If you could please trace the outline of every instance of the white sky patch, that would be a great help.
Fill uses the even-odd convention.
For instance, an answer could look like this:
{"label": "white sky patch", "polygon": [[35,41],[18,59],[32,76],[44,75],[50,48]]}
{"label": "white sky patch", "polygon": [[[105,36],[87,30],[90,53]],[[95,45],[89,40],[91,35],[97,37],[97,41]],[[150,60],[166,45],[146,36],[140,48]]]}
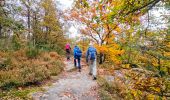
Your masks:
{"label": "white sky patch", "polygon": [[79,32],[78,31],[75,27],[71,26],[69,30],[70,35],[68,36],[71,38],[77,37],[81,35],[77,33]]}
{"label": "white sky patch", "polygon": [[168,26],[168,20],[167,20],[163,17],[166,16],[170,15],[170,10],[169,10],[164,7],[154,7],[153,9],[149,11],[149,28],[148,25],[148,13],[141,17],[141,25],[145,27],[147,27],[152,30],[159,30],[166,29]]}
{"label": "white sky patch", "polygon": [[[74,0],[56,0],[58,3],[57,3],[57,7],[59,10],[61,10],[61,11],[65,11],[65,10],[70,9],[73,7]],[[66,32],[66,36],[68,36],[69,38],[74,38],[80,36],[80,33],[78,33],[78,28],[74,27],[74,26],[71,26],[69,28],[67,27],[68,29],[66,29],[68,32]],[[76,23],[76,22],[75,22]],[[66,23],[67,24],[67,23]],[[67,25],[66,25],[67,26]]]}
{"label": "white sky patch", "polygon": [[70,9],[72,7],[74,0],[55,0],[61,4],[59,5],[57,5],[59,9],[63,10]]}

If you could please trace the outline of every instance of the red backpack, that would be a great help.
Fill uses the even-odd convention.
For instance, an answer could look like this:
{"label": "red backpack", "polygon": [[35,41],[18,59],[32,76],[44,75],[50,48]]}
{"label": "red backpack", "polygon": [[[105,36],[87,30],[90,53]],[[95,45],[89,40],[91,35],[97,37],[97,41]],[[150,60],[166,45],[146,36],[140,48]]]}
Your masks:
{"label": "red backpack", "polygon": [[70,49],[70,45],[68,44],[66,44],[65,49]]}

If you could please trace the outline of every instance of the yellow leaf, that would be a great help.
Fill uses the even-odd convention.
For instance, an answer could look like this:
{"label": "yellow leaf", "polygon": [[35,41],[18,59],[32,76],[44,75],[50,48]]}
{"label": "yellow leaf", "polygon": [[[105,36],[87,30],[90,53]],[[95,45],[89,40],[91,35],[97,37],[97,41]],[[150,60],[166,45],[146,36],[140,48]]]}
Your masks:
{"label": "yellow leaf", "polygon": [[147,100],[154,100],[155,96],[156,95],[150,94],[147,96]]}
{"label": "yellow leaf", "polygon": [[119,33],[121,33],[121,29],[122,28],[118,27],[114,30],[117,31]]}
{"label": "yellow leaf", "polygon": [[158,87],[151,87],[149,88],[157,92],[160,92],[162,90]]}

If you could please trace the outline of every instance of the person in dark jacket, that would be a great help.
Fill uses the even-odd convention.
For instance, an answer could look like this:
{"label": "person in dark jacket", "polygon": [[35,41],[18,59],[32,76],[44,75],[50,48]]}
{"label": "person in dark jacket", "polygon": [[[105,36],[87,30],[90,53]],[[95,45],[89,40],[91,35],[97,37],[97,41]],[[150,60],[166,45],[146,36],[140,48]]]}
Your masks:
{"label": "person in dark jacket", "polygon": [[[81,71],[81,60],[82,52],[80,48],[76,45],[74,48],[74,66],[77,67],[78,67],[80,73]],[[77,64],[78,61],[78,66]]]}

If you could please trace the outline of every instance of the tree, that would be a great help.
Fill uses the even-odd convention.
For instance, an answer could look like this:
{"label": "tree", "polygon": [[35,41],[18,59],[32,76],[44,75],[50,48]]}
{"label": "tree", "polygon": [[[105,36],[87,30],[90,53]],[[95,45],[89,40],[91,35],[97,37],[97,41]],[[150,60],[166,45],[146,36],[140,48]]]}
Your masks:
{"label": "tree", "polygon": [[21,0],[21,1],[26,8],[26,11],[27,21],[28,35],[29,39],[30,37],[31,33],[30,35],[31,31],[31,3],[34,1],[32,0]]}
{"label": "tree", "polygon": [[[121,1],[117,0],[115,1],[111,0],[107,1],[94,1],[90,2],[85,0],[80,0],[76,2],[76,6],[73,10],[72,8],[70,19],[71,18],[74,20],[78,21],[84,25],[85,27],[86,28],[82,29],[82,33],[88,36],[94,41],[102,48],[103,45],[106,45],[115,44],[116,39],[121,32],[122,28],[121,26],[122,24],[129,25],[129,26],[133,23],[139,23],[139,18],[143,13],[142,11],[137,13],[136,14],[136,9],[139,9],[143,4],[148,5],[149,1],[147,2],[140,2],[142,3],[135,2],[134,5],[131,4],[133,2],[125,1],[127,0]],[[100,53],[100,64],[104,61],[103,57],[104,55],[101,51]],[[108,42],[109,38],[111,38],[112,37],[116,37],[112,39],[112,42]],[[114,49],[119,51],[122,52],[119,47],[117,48]],[[134,6],[135,5],[136,8],[134,8]]]}
{"label": "tree", "polygon": [[59,21],[58,12],[56,8],[56,5],[54,0],[42,0],[40,4],[41,4],[41,8],[42,8],[43,15],[42,15],[43,17],[40,24],[42,29],[41,39],[41,43],[44,44],[50,44],[50,45],[53,49],[55,45],[56,46],[60,48],[64,46],[66,42],[66,37],[65,39],[64,35],[61,25]]}

